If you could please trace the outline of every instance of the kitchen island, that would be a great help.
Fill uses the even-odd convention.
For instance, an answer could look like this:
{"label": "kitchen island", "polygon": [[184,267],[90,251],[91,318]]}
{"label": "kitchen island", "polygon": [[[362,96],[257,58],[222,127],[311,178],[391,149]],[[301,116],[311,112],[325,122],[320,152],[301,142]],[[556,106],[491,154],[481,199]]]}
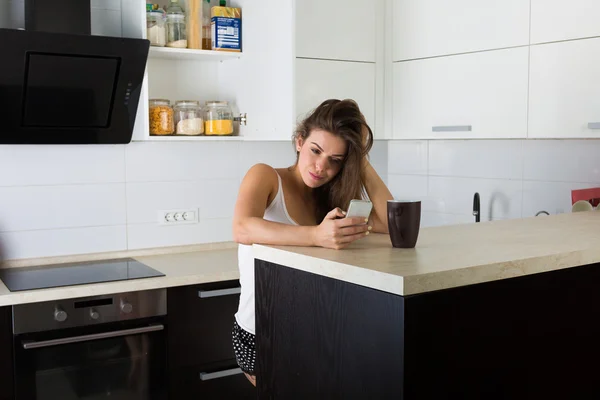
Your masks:
{"label": "kitchen island", "polygon": [[600,354],[600,212],[592,212],[422,229],[416,249],[394,249],[386,235],[372,235],[341,251],[318,248],[255,245],[256,269],[256,308],[259,398],[312,399],[352,398],[441,399],[600,398],[597,370]]}

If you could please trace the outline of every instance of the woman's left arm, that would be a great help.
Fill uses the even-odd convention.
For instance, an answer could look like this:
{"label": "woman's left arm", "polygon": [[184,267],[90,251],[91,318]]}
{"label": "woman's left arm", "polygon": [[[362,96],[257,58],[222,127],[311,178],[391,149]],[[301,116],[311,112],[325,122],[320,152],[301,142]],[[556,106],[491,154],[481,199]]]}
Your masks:
{"label": "woman's left arm", "polygon": [[369,197],[373,204],[373,209],[370,220],[373,228],[373,232],[384,233],[389,233],[388,227],[387,210],[387,201],[394,199],[388,188],[367,159],[365,157],[363,167],[363,183]]}

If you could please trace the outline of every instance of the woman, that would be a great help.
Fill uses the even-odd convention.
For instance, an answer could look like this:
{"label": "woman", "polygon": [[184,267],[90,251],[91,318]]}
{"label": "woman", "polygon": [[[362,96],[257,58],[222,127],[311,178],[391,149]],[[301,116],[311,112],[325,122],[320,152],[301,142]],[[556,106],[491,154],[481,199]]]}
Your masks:
{"label": "woman", "polygon": [[[341,249],[373,232],[388,233],[387,220],[387,200],[392,199],[392,195],[368,161],[367,156],[373,144],[373,135],[356,103],[351,100],[327,100],[317,107],[298,127],[294,137],[297,159],[294,166],[276,169],[264,164],[254,165],[247,173],[241,184],[235,208],[233,223],[233,238],[239,245],[238,256],[242,291],[232,335],[237,362],[250,381],[256,386],[254,369],[255,354],[254,263],[251,244],[255,243],[279,245],[318,246],[335,249]],[[350,200],[363,198],[366,193],[373,203],[373,211],[367,225],[363,218],[343,218]]]}

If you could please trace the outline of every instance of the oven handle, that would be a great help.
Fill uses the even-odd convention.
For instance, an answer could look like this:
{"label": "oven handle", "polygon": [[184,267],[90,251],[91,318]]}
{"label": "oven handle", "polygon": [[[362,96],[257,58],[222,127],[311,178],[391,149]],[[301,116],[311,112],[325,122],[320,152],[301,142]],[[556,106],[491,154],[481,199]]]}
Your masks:
{"label": "oven handle", "polygon": [[108,338],[145,333],[164,330],[164,325],[160,324],[155,324],[144,327],[113,331],[101,333],[77,336],[43,341],[23,341],[23,349],[32,349],[48,347],[58,345],[66,344],[89,341]]}

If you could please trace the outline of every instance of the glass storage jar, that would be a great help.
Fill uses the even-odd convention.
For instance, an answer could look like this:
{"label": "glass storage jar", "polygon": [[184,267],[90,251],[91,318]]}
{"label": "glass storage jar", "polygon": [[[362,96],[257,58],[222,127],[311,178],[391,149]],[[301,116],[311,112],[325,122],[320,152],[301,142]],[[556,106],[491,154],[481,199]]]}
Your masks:
{"label": "glass storage jar", "polygon": [[205,135],[231,135],[233,132],[233,113],[227,101],[208,101],[204,104],[206,105],[204,112],[205,120]]}
{"label": "glass storage jar", "polygon": [[166,44],[166,28],[165,24],[166,20],[164,13],[160,11],[150,11],[146,13],[147,25],[147,38],[152,46],[157,46],[164,47]]}
{"label": "glass storage jar", "polygon": [[174,113],[169,100],[163,99],[149,99],[149,115],[150,135],[169,135],[174,133]]}
{"label": "glass storage jar", "polygon": [[167,31],[167,40],[166,47],[187,48],[187,38],[185,16],[184,14],[167,14],[167,21],[166,25]]}
{"label": "glass storage jar", "polygon": [[200,104],[198,101],[184,100],[176,102],[174,107],[175,121],[175,133],[179,135],[201,135],[204,131],[204,121]]}

